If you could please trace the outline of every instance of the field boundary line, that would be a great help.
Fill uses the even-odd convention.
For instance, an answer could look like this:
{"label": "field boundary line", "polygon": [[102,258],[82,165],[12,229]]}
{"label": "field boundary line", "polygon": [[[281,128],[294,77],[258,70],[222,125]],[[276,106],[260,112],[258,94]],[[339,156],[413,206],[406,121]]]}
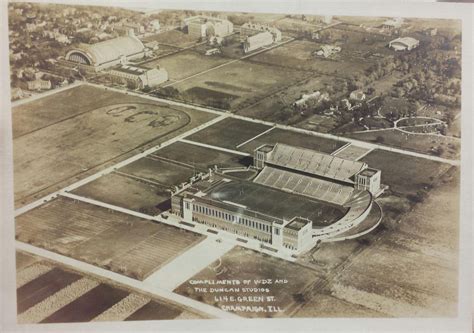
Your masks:
{"label": "field boundary line", "polygon": [[351,146],[352,143],[351,142],[347,142],[346,144],[332,152],[331,155],[335,156],[350,146]]}
{"label": "field boundary line", "polygon": [[216,318],[236,319],[240,317],[232,313],[224,311],[220,309],[207,304],[203,303],[197,301],[144,282],[127,277],[87,263],[47,250],[33,246],[29,244],[18,241],[16,241],[16,248],[20,250],[46,258],[65,265],[84,273],[110,280],[122,285],[133,288],[135,290],[155,295],[183,306],[188,307]]}
{"label": "field boundary line", "polygon": [[354,160],[357,161],[358,161],[373,151],[375,149],[368,149],[367,151],[360,155]]}
{"label": "field boundary line", "polygon": [[460,166],[462,161],[439,157],[413,151],[403,149],[364,141],[343,136],[326,133],[322,133],[286,125],[283,125],[270,122],[233,114],[229,114],[230,117],[246,121],[272,126],[278,129],[287,130],[295,132],[339,141],[352,143],[357,146],[369,149],[379,149],[412,156],[444,163],[455,166]]}
{"label": "field boundary line", "polygon": [[236,146],[236,148],[239,148],[244,145],[264,135],[269,132],[275,128],[275,126],[272,127],[257,135]]}
{"label": "field boundary line", "polygon": [[221,147],[211,145],[194,141],[189,140],[185,139],[181,139],[180,142],[186,143],[203,147],[207,148],[221,151],[238,155],[245,156],[251,156],[251,154],[235,150],[233,150]]}
{"label": "field boundary line", "polygon": [[34,101],[35,100],[43,98],[72,88],[80,86],[85,84],[85,82],[77,80],[73,83],[63,87],[49,90],[45,92],[33,95],[29,97],[18,100],[11,103],[11,107],[12,109],[17,106]]}
{"label": "field boundary line", "polygon": [[153,147],[120,162],[94,174],[67,186],[62,189],[52,193],[35,201],[15,210],[14,215],[16,217],[45,203],[68,191],[71,191],[81,186],[93,181],[122,167],[136,161],[161,149],[176,142],[185,137],[195,133],[228,117],[228,114],[221,114],[220,116],[213,119],[177,136],[154,147]]}

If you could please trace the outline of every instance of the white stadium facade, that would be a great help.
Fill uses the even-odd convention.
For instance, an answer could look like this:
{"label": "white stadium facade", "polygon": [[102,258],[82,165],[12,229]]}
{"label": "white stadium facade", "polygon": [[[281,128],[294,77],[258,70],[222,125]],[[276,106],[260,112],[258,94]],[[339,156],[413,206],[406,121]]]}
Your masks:
{"label": "white stadium facade", "polygon": [[370,213],[375,198],[382,193],[380,171],[369,167],[366,163],[349,160],[307,149],[277,143],[258,147],[254,152],[254,160],[252,168],[258,171],[258,175],[252,181],[239,179],[211,170],[206,174],[200,174],[173,191],[171,199],[171,213],[177,215],[187,224],[197,223],[205,225],[212,229],[229,232],[238,235],[242,240],[253,239],[260,242],[260,251],[277,256],[282,253],[296,257],[312,248],[320,241],[335,238],[359,226]]}

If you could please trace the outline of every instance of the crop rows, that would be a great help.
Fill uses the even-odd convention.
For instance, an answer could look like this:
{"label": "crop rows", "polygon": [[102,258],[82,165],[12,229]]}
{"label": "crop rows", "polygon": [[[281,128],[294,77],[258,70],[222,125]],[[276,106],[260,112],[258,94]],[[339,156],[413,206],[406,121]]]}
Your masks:
{"label": "crop rows", "polygon": [[53,268],[49,266],[44,264],[37,263],[32,265],[31,265],[23,269],[17,273],[16,282],[16,287],[19,288],[43,274],[44,274],[52,269]]}
{"label": "crop rows", "polygon": [[131,294],[126,297],[93,319],[92,321],[120,321],[124,320],[133,313],[149,302],[150,298],[141,295],[135,294]]}
{"label": "crop rows", "polygon": [[80,297],[100,284],[96,281],[85,278],[83,278],[71,284],[37,304],[18,316],[18,324],[32,323],[36,323],[41,321],[71,302]]}

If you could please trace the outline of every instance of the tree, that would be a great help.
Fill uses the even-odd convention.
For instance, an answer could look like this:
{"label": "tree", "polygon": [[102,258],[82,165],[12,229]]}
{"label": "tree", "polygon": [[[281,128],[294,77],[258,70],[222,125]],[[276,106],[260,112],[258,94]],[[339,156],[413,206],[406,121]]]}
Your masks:
{"label": "tree", "polygon": [[381,144],[385,142],[385,141],[384,137],[383,137],[379,135],[379,137],[378,135],[375,139],[375,142]]}

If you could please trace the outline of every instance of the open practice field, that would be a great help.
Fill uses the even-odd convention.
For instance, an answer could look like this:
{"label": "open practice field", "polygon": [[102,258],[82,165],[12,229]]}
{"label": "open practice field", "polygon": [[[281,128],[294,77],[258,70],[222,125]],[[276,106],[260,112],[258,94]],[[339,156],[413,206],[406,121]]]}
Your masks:
{"label": "open practice field", "polygon": [[382,183],[390,186],[390,189],[396,193],[405,195],[414,194],[426,187],[430,188],[435,181],[451,167],[449,165],[438,162],[381,150],[373,150],[360,160],[366,162],[371,167],[382,170]]}
{"label": "open practice field", "polygon": [[216,150],[182,142],[176,142],[158,151],[153,155],[187,164],[190,167],[206,171],[216,165],[223,168],[238,167],[246,167],[252,164],[253,161],[251,157],[243,156]]}
{"label": "open practice field", "polygon": [[[328,85],[333,85],[339,82],[340,79],[325,75],[315,75],[301,80],[293,84],[285,89],[261,99],[255,103],[244,108],[239,109],[236,113],[240,115],[263,120],[282,123],[282,114],[284,119],[286,119],[289,105],[300,99],[303,94],[311,93],[318,90],[324,92],[326,91]],[[318,130],[327,132],[333,128],[335,124],[331,124],[328,129],[324,130],[325,126],[318,127]],[[306,117],[299,117],[303,120],[311,120]],[[335,118],[325,117],[332,120]],[[292,120],[296,117],[291,117],[290,120]]]}
{"label": "open practice field", "polygon": [[307,71],[314,71],[321,74],[332,75],[347,77],[357,72],[361,73],[371,65],[360,59],[351,59],[351,61],[343,61],[339,58],[333,59],[326,59],[322,57],[313,56],[312,53],[318,51],[323,44],[316,43],[311,41],[302,41],[296,40],[250,58],[249,62],[270,65],[280,68],[297,69]]}
{"label": "open practice field", "polygon": [[145,180],[160,184],[167,187],[172,187],[188,180],[193,176],[194,172],[193,168],[186,167],[180,164],[168,162],[168,161],[158,159],[150,155],[119,169],[119,172],[136,177],[137,180]]}
{"label": "open practice field", "polygon": [[[330,296],[345,303],[347,307],[358,309],[363,308],[368,315],[374,311],[390,316],[401,317],[424,317],[455,316],[457,311],[457,267],[459,212],[458,204],[459,196],[459,170],[452,169],[443,179],[436,191],[432,191],[425,201],[403,217],[397,230],[386,233],[359,255],[351,260],[351,265],[335,278],[330,287]],[[296,316],[314,316],[320,309],[315,294],[315,301],[309,302]],[[336,303],[326,303],[326,311],[337,312]]]}
{"label": "open practice field", "polygon": [[[293,305],[297,303],[306,288],[318,280],[318,276],[310,270],[296,264],[239,247],[236,247],[219,259],[218,263],[214,263],[197,274],[177,288],[175,292],[204,302],[219,307],[232,305],[247,306],[261,306],[266,309],[270,306],[280,307],[284,312],[256,312],[232,311],[244,317],[268,317],[285,316]],[[248,279],[252,281],[250,285],[219,285],[215,286],[201,285],[199,287],[212,287],[216,289],[222,287],[236,287],[240,290],[226,292],[200,293],[194,290],[195,285],[189,283],[193,280],[243,280]],[[221,300],[215,300],[214,296],[248,296],[275,296],[275,301],[254,302],[245,300],[232,302]],[[269,279],[273,281],[280,279],[289,281],[286,283],[261,284],[256,281]],[[242,289],[243,287],[268,289],[268,291],[254,291],[247,292]],[[222,273],[217,275],[216,271]]]}
{"label": "open practice field", "polygon": [[132,210],[152,215],[155,215],[170,208],[170,193],[167,189],[167,187],[144,180],[139,179],[116,172],[101,177],[74,190],[73,193],[84,197],[93,199],[117,206],[123,207]]}
{"label": "open practice field", "polygon": [[147,62],[144,66],[148,68],[153,68],[159,65],[167,70],[171,80],[180,80],[209,69],[219,65],[228,61],[229,60],[221,57],[214,57],[206,56],[192,50],[186,50],[171,55],[162,57],[153,62]]}
{"label": "open practice field", "polygon": [[159,33],[151,36],[147,36],[145,39],[147,42],[156,41],[161,44],[168,44],[180,48],[189,47],[197,43],[199,41],[194,37],[190,35],[179,30],[171,30]]}
{"label": "open practice field", "polygon": [[[33,256],[35,263],[21,268],[17,266],[17,279],[22,280],[28,279],[23,285],[17,288],[17,298],[18,320],[20,324],[71,322],[106,321],[139,320],[169,320],[177,317],[181,319],[192,318],[199,319],[206,318],[199,314],[185,310],[178,306],[162,299],[155,298],[105,282],[92,278],[54,263],[42,260]],[[31,256],[21,252],[17,252],[17,256]],[[47,267],[47,271],[39,272],[39,267]]]}
{"label": "open practice field", "polygon": [[459,139],[438,135],[406,133],[395,129],[391,129],[389,130],[375,131],[364,133],[353,133],[346,135],[352,138],[369,142],[376,142],[382,140],[384,145],[392,146],[400,148],[414,151],[426,154],[432,154],[431,148],[441,147],[442,149],[440,156],[446,158],[458,159],[460,155],[460,145],[461,143]]}
{"label": "open practice field", "polygon": [[190,136],[187,139],[207,144],[230,149],[236,149],[237,146],[271,128],[269,126],[258,123],[250,122],[233,118],[227,118]]}
{"label": "open practice field", "polygon": [[[17,205],[25,203],[46,192],[50,193],[57,189],[58,185],[74,177],[78,177],[103,167],[107,162],[116,161],[129,156],[139,148],[151,147],[171,137],[214,118],[213,114],[182,108],[173,107],[153,101],[88,86],[80,86],[48,96],[46,101],[40,99],[13,108],[13,115],[20,112],[20,118],[13,122],[13,127],[29,133],[14,139],[14,186]],[[24,128],[23,122],[37,124],[28,129]],[[77,116],[69,117],[70,113]]]}
{"label": "open practice field", "polygon": [[276,128],[240,147],[239,150],[241,150],[252,154],[254,150],[261,145],[266,144],[284,143],[293,146],[306,148],[325,153],[331,153],[346,144],[346,142],[319,137],[313,135],[300,133],[293,131]]}
{"label": "open practice field", "polygon": [[[244,61],[235,61],[235,62],[189,79],[174,85],[181,93],[183,98],[188,101],[207,104],[209,97],[219,93],[229,95],[236,96],[230,98],[228,106],[232,109],[238,109],[255,103],[264,97],[286,88],[308,76],[307,72],[271,66]],[[195,92],[198,87],[200,95]],[[230,97],[226,97],[223,102],[227,101]],[[192,92],[191,96],[186,92]]]}
{"label": "open practice field", "polygon": [[184,230],[153,222],[93,205],[60,197],[37,208],[17,217],[16,222],[16,238],[21,241],[66,255],[124,275],[142,280],[161,266],[201,240],[202,236]]}

